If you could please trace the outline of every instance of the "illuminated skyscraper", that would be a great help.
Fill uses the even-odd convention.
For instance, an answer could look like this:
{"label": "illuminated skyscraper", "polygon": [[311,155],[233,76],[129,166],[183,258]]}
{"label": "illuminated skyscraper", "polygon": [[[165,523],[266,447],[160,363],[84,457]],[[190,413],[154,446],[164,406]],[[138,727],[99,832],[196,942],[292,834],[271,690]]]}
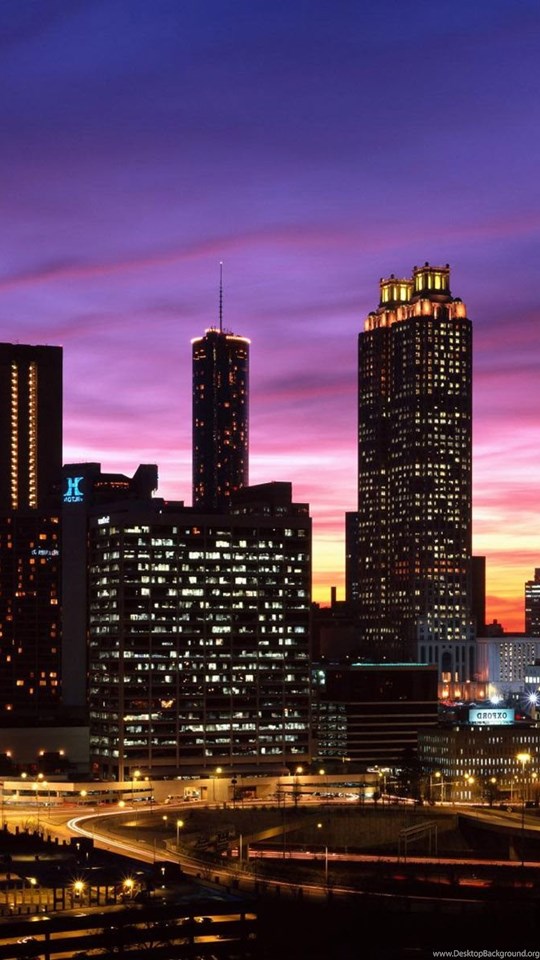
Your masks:
{"label": "illuminated skyscraper", "polygon": [[472,329],[463,301],[450,295],[450,268],[426,265],[414,269],[412,278],[380,280],[380,306],[369,315],[359,339],[359,613],[366,651],[379,659],[404,659],[437,664],[441,675],[448,680],[466,680],[474,676],[474,641],[471,618],[472,428]]}
{"label": "illuminated skyscraper", "polygon": [[0,512],[44,508],[54,502],[57,506],[62,459],[62,351],[60,347],[34,346],[0,343],[0,454],[2,466],[0,473]]}
{"label": "illuminated skyscraper", "polygon": [[32,346],[2,343],[0,347],[0,453],[2,464],[0,475],[0,688],[2,692],[0,719],[11,723],[48,716],[60,699],[61,630],[60,621],[60,517],[59,504],[62,458],[62,349],[58,347]]}
{"label": "illuminated skyscraper", "polygon": [[249,340],[223,330],[222,317],[222,289],[220,285],[220,305],[219,328],[208,329],[204,336],[193,340],[193,505],[208,508],[225,507],[234,492],[248,485],[248,462]]}
{"label": "illuminated skyscraper", "polygon": [[534,578],[535,579],[525,582],[525,631],[528,636],[540,636],[540,568],[536,568]]}

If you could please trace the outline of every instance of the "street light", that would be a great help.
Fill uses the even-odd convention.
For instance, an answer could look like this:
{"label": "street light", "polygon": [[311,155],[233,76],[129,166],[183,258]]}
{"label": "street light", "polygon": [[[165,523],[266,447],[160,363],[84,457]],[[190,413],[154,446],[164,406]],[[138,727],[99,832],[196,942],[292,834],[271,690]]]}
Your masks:
{"label": "street light", "polygon": [[179,837],[180,829],[184,827],[184,822],[181,818],[176,821],[176,847],[177,853],[179,850]]}
{"label": "street light", "polygon": [[82,901],[83,896],[84,892],[85,886],[84,882],[82,880],[78,880],[73,883],[73,892],[74,896]]}
{"label": "street light", "polygon": [[295,771],[294,797],[294,805],[297,806],[299,802],[299,794],[300,790],[298,777],[303,773],[303,766],[298,766]]}
{"label": "street light", "polygon": [[221,767],[219,766],[218,766],[215,771],[215,775],[212,779],[213,785],[213,801],[215,804],[216,798],[216,780],[223,771]]}
{"label": "street light", "polygon": [[132,806],[134,803],[134,793],[135,783],[137,779],[141,776],[141,771],[137,769],[132,772]]}
{"label": "street light", "polygon": [[[326,842],[324,846],[325,854],[325,886],[328,886],[328,847]],[[317,829],[322,829],[323,825],[320,821],[317,825]]]}
{"label": "street light", "polygon": [[[439,799],[442,803],[443,797],[443,792],[444,782],[443,777],[441,771],[436,771],[429,776],[429,799],[433,801],[433,787],[436,786],[440,787],[440,795]],[[435,777],[435,784],[432,782]]]}
{"label": "street light", "polygon": [[134,878],[129,877],[123,880],[123,889],[124,897],[132,898],[135,883]]}
{"label": "street light", "polygon": [[517,754],[516,758],[522,767],[522,800],[521,823],[521,866],[524,867],[524,863],[525,851],[524,846],[525,824],[525,772],[526,764],[531,761],[531,754],[527,752],[521,752]]}
{"label": "street light", "polygon": [[464,779],[470,789],[470,797],[472,802],[473,794],[473,785],[475,781],[475,780],[474,776],[470,774],[466,774]]}

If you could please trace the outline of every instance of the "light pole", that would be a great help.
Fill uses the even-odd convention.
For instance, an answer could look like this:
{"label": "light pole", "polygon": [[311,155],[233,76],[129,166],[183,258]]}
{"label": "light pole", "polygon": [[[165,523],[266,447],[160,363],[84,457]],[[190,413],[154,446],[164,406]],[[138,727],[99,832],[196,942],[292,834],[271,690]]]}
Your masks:
{"label": "light pole", "polygon": [[[430,801],[434,801],[433,792],[433,787],[436,786],[440,787],[440,794],[439,799],[442,803],[443,795],[443,790],[444,782],[443,777],[441,771],[436,771],[429,776],[429,797]],[[433,781],[435,778],[435,784]]]}
{"label": "light pole", "polygon": [[131,802],[133,807],[134,801],[134,795],[135,783],[137,779],[141,776],[141,771],[137,769],[132,772],[132,793]]}
{"label": "light pole", "polygon": [[73,884],[73,896],[80,900],[81,904],[83,901],[83,897],[85,889],[85,883],[81,880],[76,880]]}
{"label": "light pole", "polygon": [[303,766],[298,766],[295,771],[294,797],[294,803],[295,807],[298,806],[299,800],[300,787],[299,782],[299,777],[303,772]]}
{"label": "light pole", "polygon": [[180,830],[184,825],[184,821],[181,819],[177,819],[176,824],[176,849],[178,854],[179,848],[179,838]]}
{"label": "light pole", "polygon": [[36,781],[32,784],[32,788],[35,793],[37,813],[37,829],[38,835],[40,828],[40,821],[39,798],[39,785]]}
{"label": "light pole", "polygon": [[133,878],[129,877],[123,880],[123,894],[125,898],[131,899],[133,895],[134,885],[135,887],[135,882]]}
{"label": "light pole", "polygon": [[527,763],[529,763],[531,759],[530,753],[526,752],[521,752],[517,754],[516,758],[522,767],[522,800],[521,823],[521,866],[524,867],[525,851],[524,847],[525,825],[525,806],[526,802],[525,797],[525,770]]}
{"label": "light pole", "polygon": [[216,780],[222,772],[222,767],[218,766],[215,771],[214,777],[212,778],[213,784],[213,801],[215,804],[216,800]]}
{"label": "light pole", "polygon": [[[325,886],[328,887],[328,846],[326,841],[324,846],[325,856]],[[322,829],[323,825],[320,821],[317,825],[317,829]]]}

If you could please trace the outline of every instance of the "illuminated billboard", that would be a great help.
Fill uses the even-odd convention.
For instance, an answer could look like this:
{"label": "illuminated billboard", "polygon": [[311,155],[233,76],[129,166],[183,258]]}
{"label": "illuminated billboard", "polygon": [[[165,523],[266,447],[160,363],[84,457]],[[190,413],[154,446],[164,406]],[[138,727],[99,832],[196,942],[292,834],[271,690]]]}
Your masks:
{"label": "illuminated billboard", "polygon": [[500,707],[484,707],[480,708],[469,708],[469,723],[477,725],[506,725],[515,723],[515,712],[514,708]]}

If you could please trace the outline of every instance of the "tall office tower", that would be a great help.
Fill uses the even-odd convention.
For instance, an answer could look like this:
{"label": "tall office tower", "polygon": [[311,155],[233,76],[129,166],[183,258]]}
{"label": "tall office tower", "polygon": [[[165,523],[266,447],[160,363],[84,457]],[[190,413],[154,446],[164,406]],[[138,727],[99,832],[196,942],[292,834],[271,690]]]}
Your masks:
{"label": "tall office tower", "polygon": [[248,432],[249,340],[222,330],[222,298],[220,289],[220,327],[208,329],[203,336],[192,341],[193,375],[193,504],[207,508],[220,508],[226,506],[234,492],[248,485]]}
{"label": "tall office tower", "polygon": [[525,633],[529,636],[540,636],[540,568],[535,568],[534,580],[527,581],[525,585]]}
{"label": "tall office tower", "polygon": [[426,265],[414,269],[412,278],[398,279],[393,275],[380,281],[380,304],[367,318],[359,343],[359,611],[366,652],[378,659],[402,659],[437,664],[442,678],[463,681],[474,677],[474,636],[471,619],[472,416],[472,327],[463,302],[450,294],[450,268]]}
{"label": "tall office tower", "polygon": [[87,647],[88,643],[88,523],[91,512],[96,509],[106,512],[110,504],[141,502],[145,503],[150,500],[158,485],[158,470],[156,465],[140,465],[132,477],[117,473],[103,473],[99,462],[69,464],[63,468],[62,549],[63,636],[62,641],[62,702],[65,707],[69,707],[71,715],[86,716],[88,699],[87,683],[88,675]]}
{"label": "tall office tower", "polygon": [[62,458],[62,351],[61,347],[35,346],[0,343],[0,454],[2,465],[0,473],[0,512],[30,509],[43,509],[52,504],[57,508]]}
{"label": "tall office tower", "polygon": [[311,524],[307,504],[292,503],[291,484],[277,483],[244,488],[233,500],[225,513],[205,512],[156,499],[146,504],[117,503],[89,520],[89,579],[90,719],[91,753],[97,770],[123,779],[137,768],[155,776],[206,771],[274,770],[286,763],[306,761],[309,754],[310,716],[309,632],[311,565]]}
{"label": "tall office tower", "polygon": [[61,627],[60,586],[60,523],[59,500],[62,460],[62,349],[58,347],[35,346],[1,343],[0,348],[0,454],[3,469],[0,473],[0,687],[2,694],[0,722],[22,723],[51,715],[60,698]]}

